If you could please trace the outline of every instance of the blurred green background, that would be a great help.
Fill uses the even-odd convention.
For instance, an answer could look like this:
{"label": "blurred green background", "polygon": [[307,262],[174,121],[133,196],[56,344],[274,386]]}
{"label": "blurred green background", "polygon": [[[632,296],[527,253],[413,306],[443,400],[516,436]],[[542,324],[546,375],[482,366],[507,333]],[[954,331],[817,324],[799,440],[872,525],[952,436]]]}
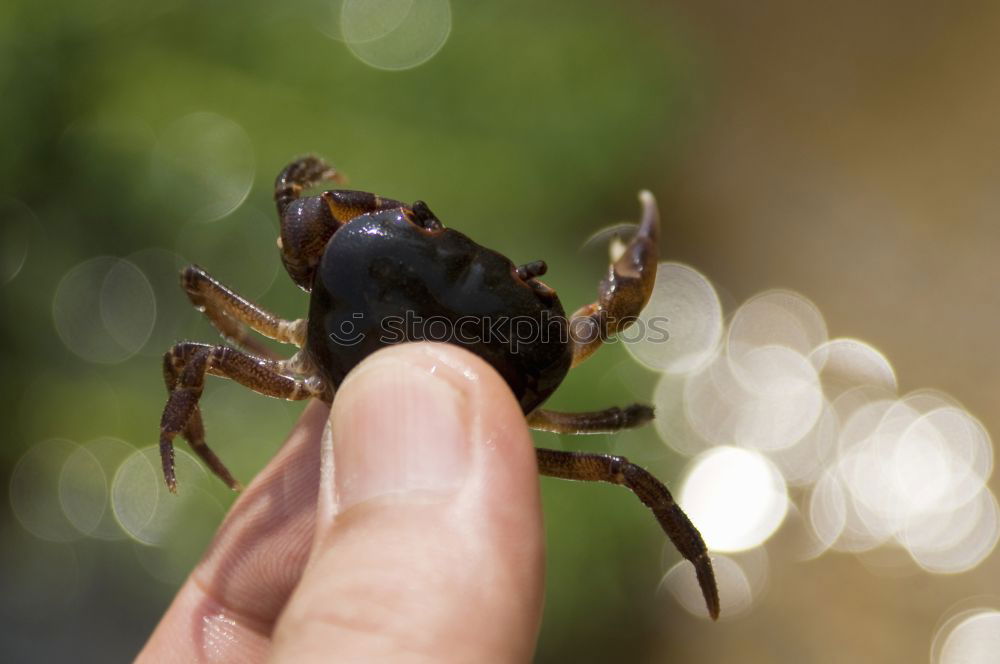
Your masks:
{"label": "blurred green background", "polygon": [[[16,500],[32,501],[58,486],[58,478],[39,473],[33,494],[10,480],[16,463],[33,445],[53,438],[82,443],[109,436],[138,448],[153,445],[164,397],[159,357],[175,339],[216,339],[176,286],[176,270],[195,261],[232,287],[287,317],[303,316],[308,300],[280,271],[270,184],[289,158],[308,152],[324,155],[348,175],[351,187],[430,204],[443,222],[522,263],[542,257],[567,309],[591,300],[608,259],[603,247],[582,247],[586,237],[607,224],[635,218],[640,187],[656,193],[664,216],[663,256],[692,264],[712,280],[728,308],[767,286],[800,290],[820,306],[834,335],[862,336],[887,353],[905,387],[936,386],[951,392],[993,431],[1000,425],[997,353],[1000,141],[999,10],[990,3],[847,3],[543,2],[451,3],[451,31],[439,52],[412,70],[386,71],[336,38],[338,1],[240,2],[15,1],[0,5],[0,204],[3,214],[2,334],[4,443],[0,448],[0,481]],[[804,564],[783,553],[781,533],[772,544],[769,592],[748,616],[715,626],[692,617],[656,589],[664,568],[678,559],[647,512],[622,489],[542,481],[548,549],[546,606],[537,661],[806,662],[923,661],[938,620],[953,603],[974,593],[1000,593],[996,555],[973,572],[954,577],[879,577],[850,556],[832,555]],[[155,549],[126,539],[95,539],[55,524],[41,540],[14,518],[9,500],[0,501],[0,660],[120,662],[136,654],[233,498],[219,482],[207,482],[203,515]],[[210,443],[244,482],[266,463],[301,410],[213,380],[206,390],[204,411]],[[657,377],[612,345],[574,372],[550,403],[556,409],[583,410],[648,398]],[[86,290],[56,292],[68,273],[86,286],[97,256],[123,257],[142,270],[156,299],[155,319],[127,280],[119,299],[137,308],[118,311]],[[547,446],[624,452],[672,482],[685,461],[662,446],[651,429],[612,437],[535,438]],[[125,324],[110,345],[94,331],[135,314],[154,325],[148,339]],[[405,59],[433,41],[436,17],[393,52]]]}

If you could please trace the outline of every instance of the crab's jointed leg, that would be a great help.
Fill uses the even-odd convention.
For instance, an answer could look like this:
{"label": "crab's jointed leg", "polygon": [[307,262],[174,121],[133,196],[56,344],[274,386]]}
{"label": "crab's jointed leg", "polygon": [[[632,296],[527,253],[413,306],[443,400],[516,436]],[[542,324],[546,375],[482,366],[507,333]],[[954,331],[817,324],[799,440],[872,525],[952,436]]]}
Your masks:
{"label": "crab's jointed leg", "polygon": [[280,216],[289,204],[300,197],[303,190],[310,188],[324,181],[340,182],[344,179],[334,168],[318,157],[312,156],[306,156],[289,163],[278,175],[275,182],[274,197]]}
{"label": "crab's jointed leg", "polygon": [[278,317],[246,299],[222,284],[197,265],[190,265],[181,272],[181,285],[194,306],[205,314],[226,340],[248,350],[254,355],[276,360],[271,351],[248,335],[248,327],[266,337],[301,348],[305,344],[306,324],[304,319],[289,321]]}
{"label": "crab's jointed leg", "polygon": [[572,480],[605,482],[626,486],[653,512],[663,530],[683,557],[692,563],[710,615],[714,620],[718,617],[720,608],[717,585],[708,551],[698,531],[674,500],[667,487],[646,470],[630,462],[624,457],[611,455],[561,451],[536,448],[539,472],[543,475]]}
{"label": "crab's jointed leg", "polygon": [[173,440],[179,433],[187,440],[193,449],[228,486],[238,490],[239,484],[207,445],[198,402],[203,391],[205,374],[210,374],[228,378],[264,395],[291,400],[300,400],[312,397],[322,397],[324,393],[322,383],[317,377],[295,378],[282,373],[289,369],[288,363],[256,357],[227,346],[214,346],[190,342],[176,344],[164,357],[164,377],[169,395],[161,420],[160,433],[160,449],[164,475],[168,487],[172,492],[176,491]]}
{"label": "crab's jointed leg", "polygon": [[591,355],[605,340],[623,330],[633,323],[647,302],[654,286],[658,259],[659,215],[654,197],[649,191],[642,191],[639,195],[643,210],[638,230],[618,259],[613,262],[606,277],[600,282],[597,301],[576,310],[569,323],[573,338],[573,366],[577,365]]}
{"label": "crab's jointed leg", "polygon": [[569,413],[540,409],[533,411],[527,418],[529,427],[538,430],[564,434],[583,434],[610,433],[644,425],[653,419],[654,411],[652,407],[640,404],[633,404],[623,408],[613,407],[600,411]]}

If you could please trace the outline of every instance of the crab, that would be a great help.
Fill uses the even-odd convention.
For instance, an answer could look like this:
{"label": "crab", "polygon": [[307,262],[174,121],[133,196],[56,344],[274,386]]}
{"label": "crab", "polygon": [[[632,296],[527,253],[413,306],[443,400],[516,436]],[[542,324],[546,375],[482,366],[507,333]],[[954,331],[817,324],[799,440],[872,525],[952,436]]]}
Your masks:
{"label": "crab", "polygon": [[[194,306],[206,315],[228,344],[177,343],[164,356],[163,373],[169,396],[161,419],[159,444],[166,487],[176,493],[173,440],[180,434],[220,480],[236,491],[241,486],[207,444],[199,404],[206,374],[229,378],[263,395],[290,400],[319,399],[329,404],[348,372],[368,355],[391,343],[433,339],[459,344],[483,358],[502,376],[518,400],[531,429],[568,434],[607,433],[644,425],[653,418],[653,408],[638,404],[590,412],[561,412],[540,408],[572,368],[591,356],[605,341],[634,322],[651,295],[658,263],[659,213],[652,193],[640,191],[641,222],[598,286],[598,298],[567,318],[555,291],[538,279],[548,269],[542,260],[518,266],[503,255],[478,244],[460,232],[445,227],[422,200],[411,205],[363,191],[336,189],[303,198],[303,192],[325,181],[340,182],[340,175],[320,158],[309,156],[291,162],[276,178],[274,195],[280,221],[279,252],[290,279],[311,296],[307,319],[284,320],[235,293],[194,264],[181,271],[181,285]],[[719,617],[719,598],[711,560],[700,534],[657,477],[621,456],[536,448],[539,474],[563,479],[606,482],[626,486],[649,508],[679,553],[692,563],[711,618]],[[299,349],[290,359],[280,359],[250,334],[250,330]],[[432,326],[416,324],[433,320],[451,327],[445,339],[430,336]]]}

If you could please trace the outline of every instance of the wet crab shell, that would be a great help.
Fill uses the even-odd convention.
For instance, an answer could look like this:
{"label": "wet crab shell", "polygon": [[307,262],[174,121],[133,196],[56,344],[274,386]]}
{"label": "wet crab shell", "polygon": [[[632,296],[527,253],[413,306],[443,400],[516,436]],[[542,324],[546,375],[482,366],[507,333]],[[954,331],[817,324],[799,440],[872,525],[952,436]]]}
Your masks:
{"label": "wet crab shell", "polygon": [[497,252],[477,244],[462,233],[446,228],[429,230],[414,223],[402,208],[358,216],[333,234],[317,267],[311,291],[307,351],[328,385],[335,389],[354,366],[382,347],[407,341],[430,340],[459,344],[480,356],[498,371],[514,393],[525,413],[531,412],[558,387],[571,366],[572,356],[565,313],[554,291],[534,279],[521,280],[512,261]]}

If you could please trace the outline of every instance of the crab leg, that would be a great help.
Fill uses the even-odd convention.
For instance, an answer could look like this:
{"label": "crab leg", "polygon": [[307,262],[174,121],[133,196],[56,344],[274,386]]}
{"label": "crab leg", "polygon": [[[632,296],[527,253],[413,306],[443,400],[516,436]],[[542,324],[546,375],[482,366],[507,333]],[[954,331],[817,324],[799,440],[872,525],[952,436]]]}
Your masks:
{"label": "crab leg", "polygon": [[651,421],[654,415],[652,407],[639,404],[633,404],[624,408],[614,407],[599,411],[590,412],[568,413],[539,409],[532,412],[527,418],[529,427],[538,430],[566,434],[610,433],[624,429],[639,427]]}
{"label": "crab leg", "polygon": [[177,491],[174,464],[173,440],[179,433],[187,440],[192,448],[227,485],[236,490],[240,486],[228,470],[206,444],[201,415],[198,403],[202,393],[206,373],[232,379],[261,394],[291,400],[299,400],[324,396],[321,381],[314,377],[296,379],[279,373],[286,369],[286,363],[256,357],[227,346],[211,346],[197,343],[185,342],[176,345],[164,355],[164,377],[169,393],[161,420],[160,433],[160,449],[164,475],[168,488],[173,492]]}
{"label": "crab leg", "polygon": [[536,452],[540,474],[564,479],[584,481],[600,481],[626,486],[653,512],[663,530],[683,557],[692,563],[709,613],[714,620],[718,618],[720,608],[717,585],[708,551],[700,534],[683,511],[674,501],[668,489],[649,472],[620,456],[551,450],[538,448]]}
{"label": "crab leg", "polygon": [[254,304],[220,283],[200,267],[191,264],[181,272],[181,284],[193,305],[204,313],[227,341],[245,348],[255,355],[272,359],[276,359],[268,349],[249,336],[247,327],[269,338],[301,348],[305,343],[306,324],[304,318],[291,321],[282,319]]}
{"label": "crab leg", "polygon": [[588,357],[609,337],[625,329],[634,322],[650,297],[655,280],[658,257],[658,247],[660,219],[655,200],[651,193],[644,190],[638,195],[643,209],[642,217],[638,230],[621,255],[612,264],[607,275],[600,283],[597,300],[577,310],[571,319],[570,325],[573,347],[573,366],[577,365]]}
{"label": "crab leg", "polygon": [[325,181],[341,182],[343,178],[334,168],[318,157],[306,156],[290,163],[280,172],[275,181],[274,198],[280,216],[290,203],[299,198],[303,190]]}
{"label": "crab leg", "polygon": [[340,180],[339,176],[333,168],[317,157],[305,157],[289,164],[276,178],[274,194],[281,225],[278,243],[284,265],[295,283],[305,290],[311,290],[312,275],[330,238],[339,227],[361,214],[397,208],[407,208],[402,202],[377,196],[367,192],[347,190],[330,190],[315,196],[299,198],[303,191],[325,180]]}
{"label": "crab leg", "polygon": [[[215,473],[219,477],[231,488],[237,491],[241,488],[239,484],[206,443],[200,406],[196,403],[192,409],[191,413],[183,427],[181,434],[191,447]],[[194,353],[209,346],[195,343],[180,343],[171,348],[163,357],[163,374],[168,394],[172,394],[178,382],[181,373],[187,362]]]}

